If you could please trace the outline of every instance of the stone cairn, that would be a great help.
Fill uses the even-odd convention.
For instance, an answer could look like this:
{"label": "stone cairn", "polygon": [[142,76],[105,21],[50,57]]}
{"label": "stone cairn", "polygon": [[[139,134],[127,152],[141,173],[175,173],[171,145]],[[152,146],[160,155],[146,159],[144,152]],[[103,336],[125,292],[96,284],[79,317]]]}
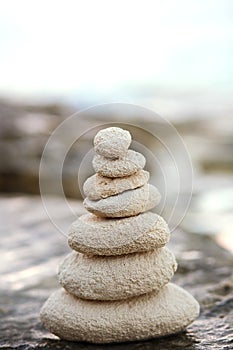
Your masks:
{"label": "stone cairn", "polygon": [[93,166],[96,174],[87,179],[84,185],[85,200],[83,205],[92,214],[86,214],[78,218],[71,226],[67,242],[74,251],[66,257],[60,266],[58,276],[62,289],[53,293],[46,302],[41,311],[41,319],[46,328],[62,339],[98,343],[133,341],[163,336],[180,332],[199,315],[199,304],[190,294],[170,281],[177,267],[173,253],[165,246],[169,239],[169,229],[163,218],[149,210],[156,206],[160,200],[160,194],[154,186],[148,184],[149,173],[143,169],[145,165],[145,159],[142,154],[128,149],[132,138],[128,131],[115,127],[99,130],[94,140],[94,147],[96,154],[93,160]]}

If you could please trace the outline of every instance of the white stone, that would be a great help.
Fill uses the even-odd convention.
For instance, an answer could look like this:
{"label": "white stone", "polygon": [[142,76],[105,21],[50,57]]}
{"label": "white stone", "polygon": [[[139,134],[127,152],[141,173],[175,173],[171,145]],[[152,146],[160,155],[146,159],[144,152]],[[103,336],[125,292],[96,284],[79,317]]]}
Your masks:
{"label": "white stone", "polygon": [[125,300],[119,301],[108,301],[104,302],[83,300],[75,297],[62,290],[58,290],[51,295],[44,305],[41,311],[41,320],[47,329],[62,339],[73,341],[82,341],[94,343],[104,343],[133,341],[164,336],[177,333],[181,331],[198,317],[199,313],[199,305],[195,299],[187,292],[174,284],[169,283],[158,293],[151,293]]}
{"label": "white stone", "polygon": [[111,196],[107,198],[96,201],[92,201],[87,198],[84,201],[84,205],[87,210],[92,213],[98,216],[105,217],[115,217],[113,218],[122,217],[127,217],[135,215],[149,210],[156,206],[160,202],[161,196],[156,187],[152,185],[147,184],[139,188],[133,190],[129,190],[114,196]]}
{"label": "white stone", "polygon": [[100,155],[95,155],[92,162],[94,170],[101,175],[112,178],[119,177],[129,176],[144,168],[146,160],[144,156],[140,153],[136,152],[132,150],[128,150],[125,156],[121,158],[117,159],[109,159],[104,157]]}
{"label": "white stone", "polygon": [[164,247],[149,252],[139,253],[117,256],[90,256],[75,252],[73,252],[66,257],[60,266],[58,276],[60,284],[71,294],[84,299],[101,300],[117,300],[124,299],[154,291],[158,292],[162,287],[170,281],[177,267],[174,255],[170,250]]}
{"label": "white stone", "polygon": [[97,133],[94,139],[94,149],[96,153],[107,158],[111,158],[113,159],[123,157],[125,156],[130,145],[131,141],[131,136],[129,132],[118,127],[110,127],[101,130]]}
{"label": "white stone", "polygon": [[119,219],[104,218],[98,217],[92,214],[86,214],[79,217],[70,227],[68,237],[68,242],[71,248],[82,253],[94,255],[119,255],[152,250],[152,249],[164,246],[168,241],[170,237],[168,226],[162,217],[152,212],[146,212],[135,216]]}
{"label": "white stone", "polygon": [[114,178],[104,177],[98,174],[95,174],[86,180],[83,186],[84,194],[91,200],[98,200],[102,198],[106,198],[123,192],[127,190],[134,189],[140,187],[144,185],[148,182],[149,178],[149,172],[143,170],[139,170],[139,171],[132,175],[119,178]]}

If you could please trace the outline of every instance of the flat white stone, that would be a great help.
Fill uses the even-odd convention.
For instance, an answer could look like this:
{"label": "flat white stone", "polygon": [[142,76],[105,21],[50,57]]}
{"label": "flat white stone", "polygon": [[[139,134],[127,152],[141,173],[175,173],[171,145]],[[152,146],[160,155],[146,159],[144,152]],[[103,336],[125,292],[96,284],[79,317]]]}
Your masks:
{"label": "flat white stone", "polygon": [[190,294],[181,288],[173,284],[169,283],[158,293],[151,293],[121,301],[108,301],[104,302],[83,300],[75,297],[62,290],[58,290],[51,295],[44,305],[41,311],[41,319],[45,327],[51,332],[55,334],[62,339],[73,341],[82,341],[94,343],[104,343],[133,341],[164,336],[177,333],[183,330],[199,316],[199,304]]}
{"label": "flat white stone", "polygon": [[129,132],[129,131],[122,129],[118,127],[111,127],[100,130],[97,134],[94,139],[94,149],[96,153],[105,157],[110,158],[117,158],[125,156],[130,145],[131,141],[131,136]]}
{"label": "flat white stone", "polygon": [[139,170],[139,171],[132,175],[119,178],[111,178],[102,176],[98,174],[95,174],[87,179],[83,186],[84,193],[86,197],[91,200],[97,200],[118,194],[123,192],[127,190],[134,189],[140,187],[144,185],[148,182],[149,178],[149,172],[143,170]]}
{"label": "flat white stone", "polygon": [[79,252],[94,255],[119,255],[147,251],[164,246],[169,240],[170,236],[168,226],[163,218],[156,214],[151,212],[146,212],[135,216],[120,219],[102,218],[92,214],[86,214],[79,217],[70,227],[68,237],[68,242],[71,248]]}
{"label": "flat white stone", "polygon": [[161,196],[156,187],[147,183],[146,185],[136,189],[126,191],[117,195],[95,201],[90,200],[87,198],[83,201],[85,207],[89,212],[93,213],[98,216],[105,217],[115,217],[113,218],[122,217],[126,217],[133,216],[138,214],[149,210],[153,208],[160,202]]}
{"label": "flat white stone", "polygon": [[159,292],[162,287],[170,281],[177,267],[176,261],[172,252],[168,249],[164,247],[149,252],[139,253],[117,256],[90,256],[75,252],[73,252],[66,257],[60,266],[58,276],[60,284],[70,293],[76,296],[84,299],[101,300],[116,300],[125,299],[153,291]]}
{"label": "flat white stone", "polygon": [[104,157],[100,155],[95,155],[92,162],[93,167],[96,172],[103,176],[112,178],[119,177],[129,176],[144,168],[146,161],[144,156],[140,153],[136,152],[132,150],[128,150],[125,156],[121,158],[117,159],[109,159]]}

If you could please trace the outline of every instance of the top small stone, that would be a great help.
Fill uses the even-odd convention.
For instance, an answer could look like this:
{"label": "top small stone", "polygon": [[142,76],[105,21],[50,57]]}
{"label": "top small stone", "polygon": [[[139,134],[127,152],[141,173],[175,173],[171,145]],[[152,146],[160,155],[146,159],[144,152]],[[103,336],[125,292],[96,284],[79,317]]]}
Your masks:
{"label": "top small stone", "polygon": [[111,127],[100,130],[97,134],[94,139],[94,149],[96,153],[107,158],[114,159],[120,158],[125,156],[130,145],[131,141],[131,136],[129,132],[118,127]]}

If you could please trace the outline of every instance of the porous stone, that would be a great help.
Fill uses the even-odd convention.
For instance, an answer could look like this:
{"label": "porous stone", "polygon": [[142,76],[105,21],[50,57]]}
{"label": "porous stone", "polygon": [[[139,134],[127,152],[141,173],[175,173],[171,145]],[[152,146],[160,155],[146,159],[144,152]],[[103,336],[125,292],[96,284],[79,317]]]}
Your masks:
{"label": "porous stone", "polygon": [[132,175],[119,178],[114,178],[104,177],[98,174],[93,175],[86,180],[83,186],[83,190],[85,195],[91,200],[98,200],[102,198],[106,198],[123,192],[127,190],[134,189],[140,187],[144,185],[148,182],[149,178],[149,172],[143,170],[139,170],[139,171]]}
{"label": "porous stone", "polygon": [[199,305],[195,299],[187,292],[181,288],[169,282],[158,294],[154,292],[122,301],[109,301],[103,302],[83,300],[68,294],[65,290],[59,290],[53,293],[46,302],[41,311],[41,319],[47,329],[61,338],[72,341],[83,341],[95,343],[103,343],[133,341],[137,340],[153,338],[177,333],[185,329],[185,327],[195,320],[199,313]]}
{"label": "porous stone", "polygon": [[[57,261],[68,252],[69,248],[64,243],[64,239],[60,239],[48,220],[39,196],[18,196],[4,196],[0,199],[1,211],[1,219],[5,224],[0,226],[0,230],[2,242],[1,263],[1,273],[2,277],[0,305],[1,314],[0,321],[0,348],[12,350],[32,349],[49,350],[77,350],[77,348],[92,350],[101,350],[101,345],[77,343],[58,339],[44,328],[38,317],[39,311],[46,298],[58,287],[55,274]],[[197,298],[201,305],[201,317],[188,326],[187,331],[170,337],[163,337],[130,343],[104,345],[104,350],[147,350],[151,349],[162,350],[208,350],[217,350],[230,349],[232,344],[233,304],[233,276],[232,272],[233,255],[217,244],[214,236],[205,236],[184,232],[177,228],[170,243],[170,247],[177,256],[180,267],[171,280],[186,288]],[[72,213],[68,216],[60,216],[64,205],[62,198],[51,197],[49,202],[56,214],[61,220],[63,227],[67,227],[72,219]],[[84,211],[82,202],[70,201],[80,216]],[[30,252],[25,260],[25,239],[30,245]],[[20,273],[30,267],[30,271],[36,271],[33,275]],[[11,261],[9,265],[9,251],[16,251],[11,257]],[[19,239],[19,231],[24,233],[23,239]],[[25,218],[30,221],[25,226]],[[151,312],[157,312],[153,307]],[[114,315],[117,319],[117,311]],[[41,250],[43,246],[43,254]]]}
{"label": "porous stone", "polygon": [[126,217],[133,216],[151,209],[157,205],[160,202],[161,196],[157,188],[149,184],[148,184],[136,189],[126,191],[117,195],[95,201],[90,200],[87,198],[83,201],[85,207],[89,212],[93,213],[98,216],[105,217],[115,217],[113,218],[122,217]]}
{"label": "porous stone", "polygon": [[172,252],[168,249],[164,247],[149,252],[128,254],[128,255],[102,257],[100,256],[89,256],[81,253],[73,252],[66,257],[60,266],[58,276],[60,284],[71,294],[84,299],[101,300],[118,300],[125,299],[153,291],[158,292],[166,284],[170,281],[177,267],[176,261]]}
{"label": "porous stone", "polygon": [[132,150],[128,150],[125,156],[121,158],[117,159],[109,159],[97,154],[94,157],[92,163],[94,170],[98,173],[103,176],[112,178],[119,177],[129,176],[144,168],[146,161],[144,156],[140,153],[136,152]]}
{"label": "porous stone", "polygon": [[97,133],[94,139],[94,148],[95,152],[104,157],[109,158],[115,159],[117,158],[124,157],[126,154],[131,142],[131,136],[129,132],[118,127],[110,127],[101,130]]}
{"label": "porous stone", "polygon": [[71,248],[82,253],[94,255],[119,255],[147,251],[164,246],[169,240],[170,236],[168,226],[163,218],[156,214],[151,212],[146,212],[135,216],[120,219],[102,218],[92,214],[86,214],[79,217],[70,227],[68,237],[68,242]]}

